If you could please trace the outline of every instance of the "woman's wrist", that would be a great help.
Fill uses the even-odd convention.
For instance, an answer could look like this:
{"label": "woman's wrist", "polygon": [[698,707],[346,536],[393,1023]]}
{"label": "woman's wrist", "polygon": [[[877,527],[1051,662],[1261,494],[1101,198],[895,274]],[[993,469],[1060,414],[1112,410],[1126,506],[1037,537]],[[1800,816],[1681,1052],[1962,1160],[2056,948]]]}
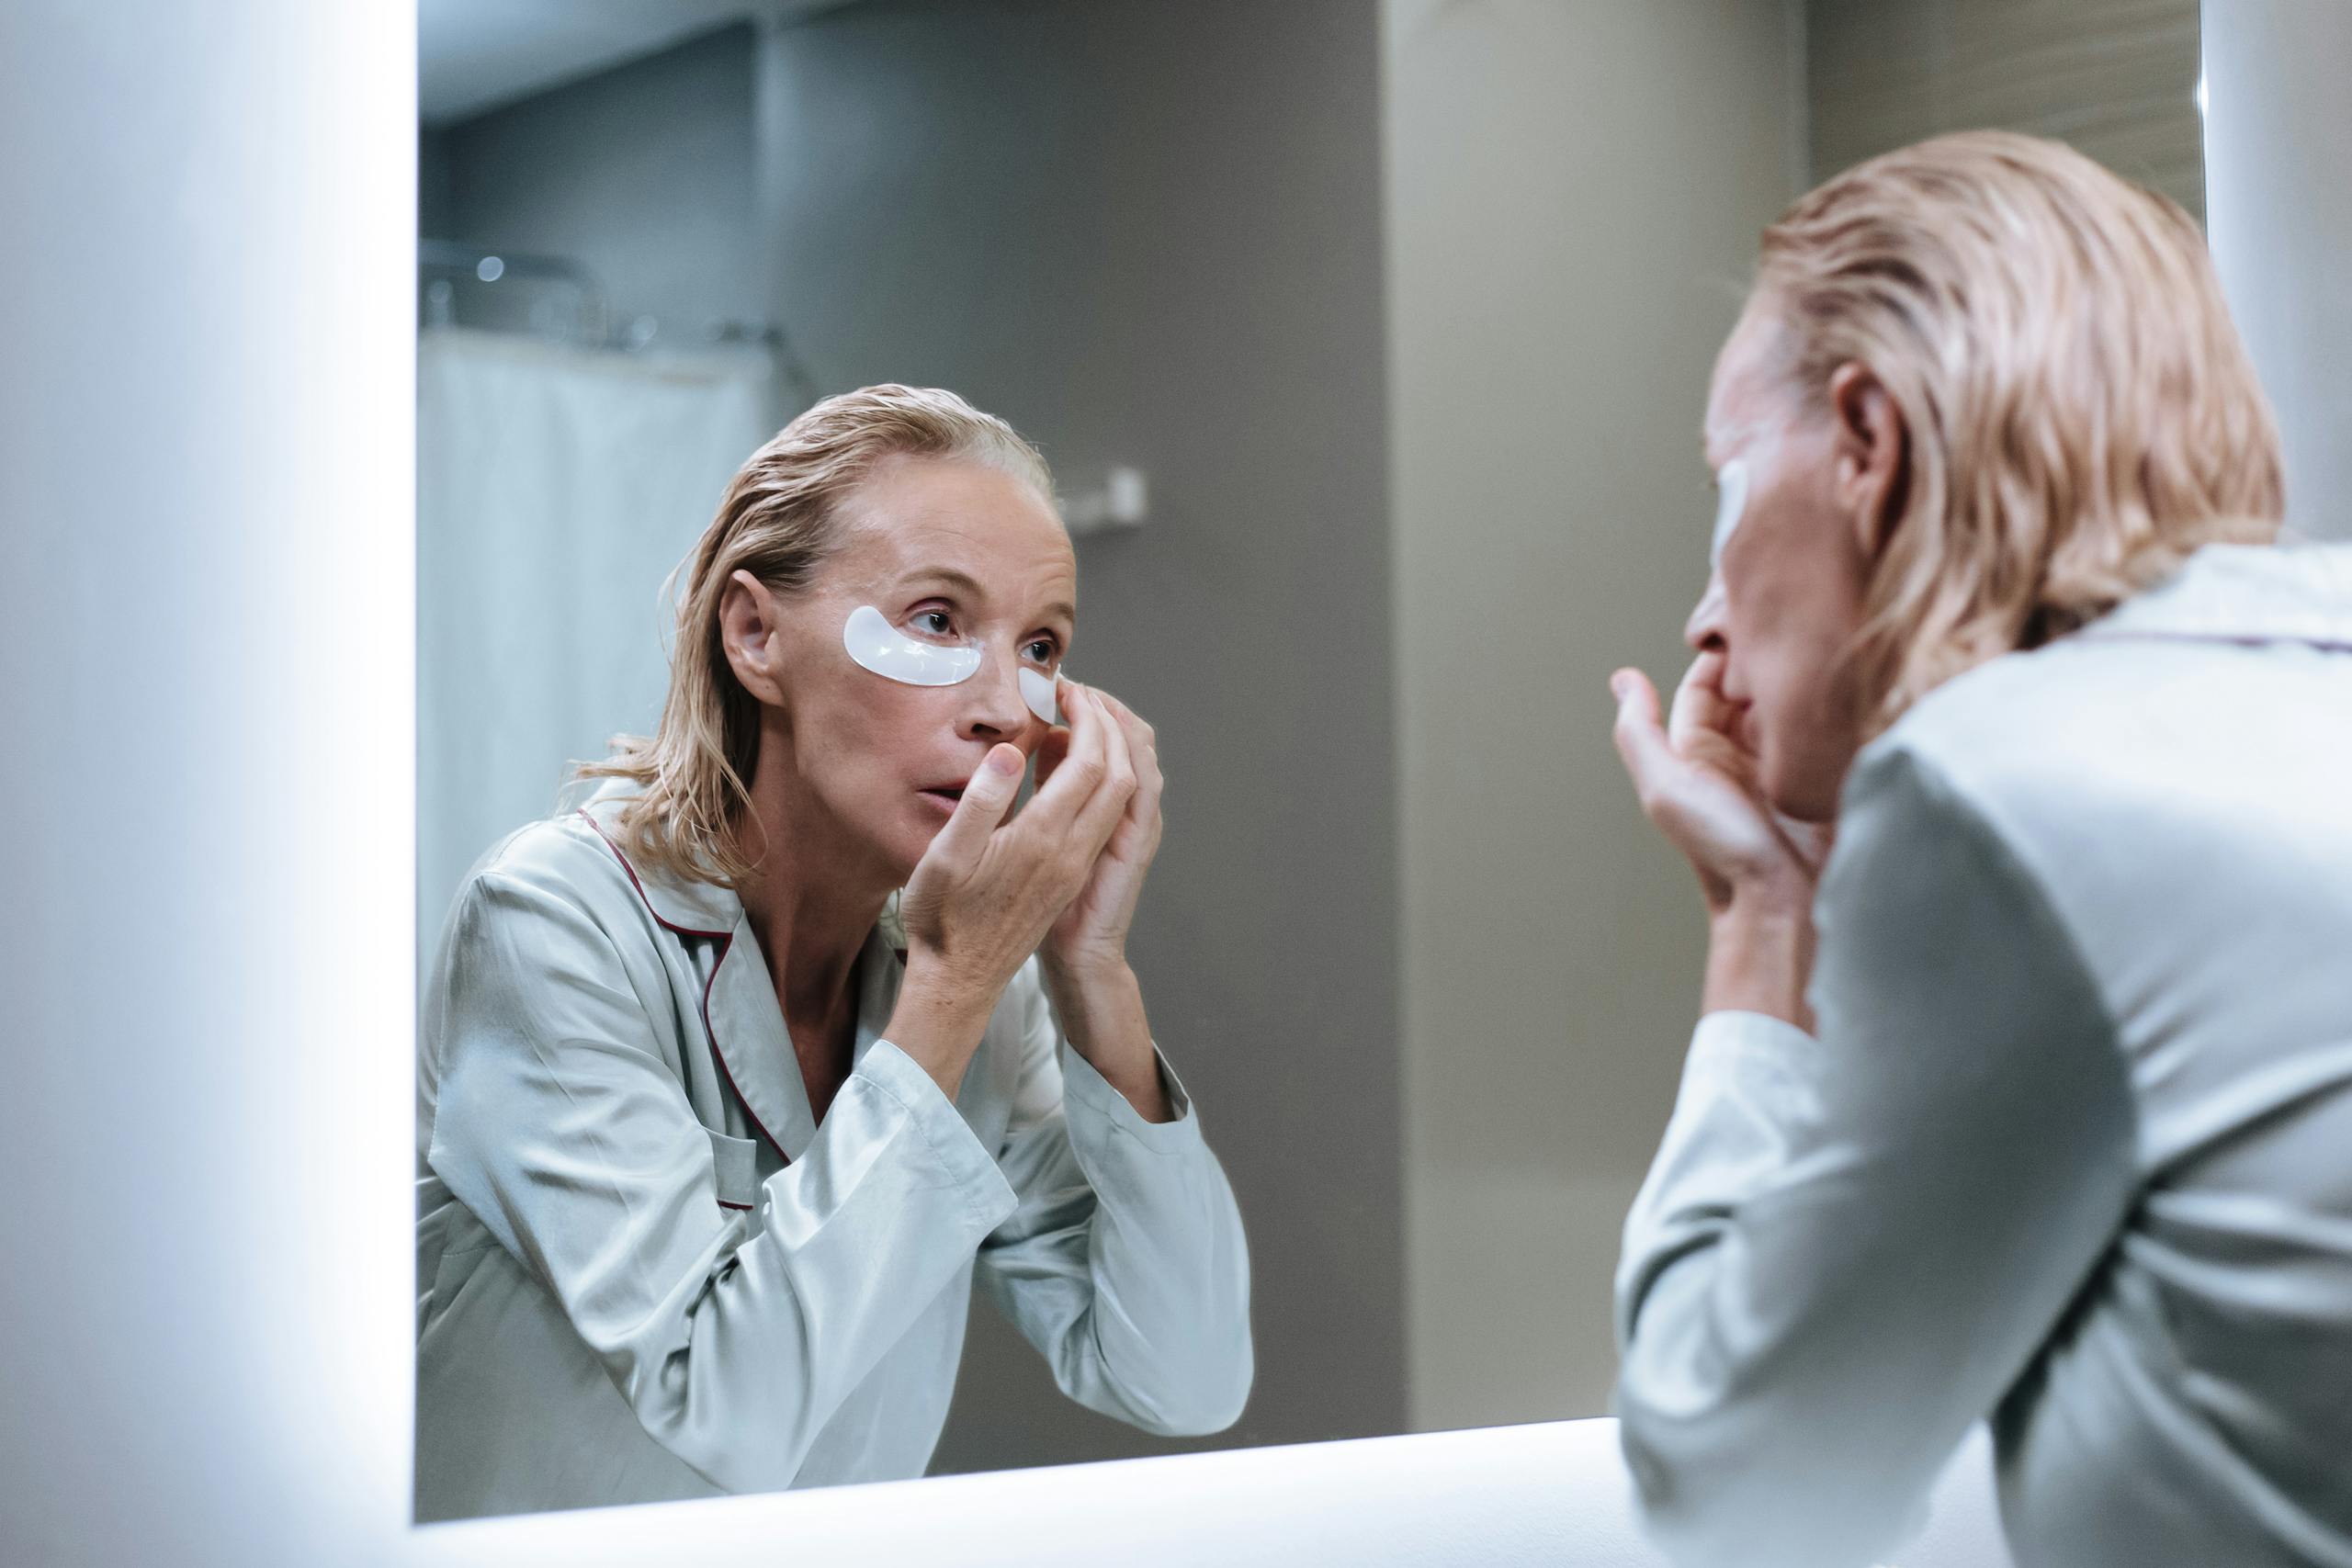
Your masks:
{"label": "woman's wrist", "polygon": [[1737,890],[1728,903],[1711,916],[1709,948],[1702,998],[1702,1011],[1736,1010],[1766,1014],[1810,1031],[1814,1021],[1804,999],[1813,959],[1814,935],[1809,898],[1793,889],[1755,888]]}
{"label": "woman's wrist", "polygon": [[1070,952],[1058,951],[1051,942],[1038,951],[1039,968],[1050,992],[1058,998],[1061,992],[1109,992],[1136,984],[1123,950],[1092,948]]}
{"label": "woman's wrist", "polygon": [[907,969],[885,1037],[931,1075],[951,1100],[956,1096],[963,1075],[986,1030],[1002,987],[989,987],[944,968],[918,951],[910,953]]}
{"label": "woman's wrist", "polygon": [[1137,980],[1123,958],[1072,964],[1041,957],[1041,969],[1048,997],[1070,1044],[1148,1122],[1169,1122],[1174,1113],[1162,1084]]}

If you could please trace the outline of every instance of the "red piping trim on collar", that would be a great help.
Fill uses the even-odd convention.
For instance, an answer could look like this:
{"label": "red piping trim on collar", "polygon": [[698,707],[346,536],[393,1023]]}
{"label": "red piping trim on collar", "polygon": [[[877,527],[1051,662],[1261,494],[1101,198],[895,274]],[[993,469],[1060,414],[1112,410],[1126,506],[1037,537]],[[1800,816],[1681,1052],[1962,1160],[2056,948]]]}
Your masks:
{"label": "red piping trim on collar", "polygon": [[[663,928],[679,934],[715,941],[720,944],[709,976],[706,979],[700,1000],[700,1016],[708,1040],[722,1074],[751,1122],[788,1167],[792,1160],[777,1137],[765,1126],[739,1086],[709,1020],[709,998],[718,971],[731,950],[733,932],[692,929],[665,919],[652,905],[628,857],[584,808],[576,813],[587,822],[616,856],[650,914]],[[725,1207],[749,1207],[724,1203]]]}

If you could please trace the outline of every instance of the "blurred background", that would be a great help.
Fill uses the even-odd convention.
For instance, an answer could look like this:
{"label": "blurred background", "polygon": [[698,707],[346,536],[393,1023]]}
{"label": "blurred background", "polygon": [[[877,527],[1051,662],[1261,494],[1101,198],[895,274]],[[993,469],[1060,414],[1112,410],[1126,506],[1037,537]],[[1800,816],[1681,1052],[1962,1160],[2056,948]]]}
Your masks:
{"label": "blurred background", "polygon": [[1665,1122],[1695,1004],[1703,929],[1684,867],[1644,829],[1610,747],[1606,673],[1629,661],[1672,680],[1713,516],[1698,434],[1712,356],[1737,312],[1759,228],[1820,176],[1936,130],[1996,124],[2059,137],[2203,213],[2197,0],[423,0],[419,197],[419,939],[429,944],[464,868],[499,835],[551,809],[565,764],[654,721],[663,685],[664,580],[749,450],[816,397],[885,379],[952,387],[1042,446],[1076,514],[1121,513],[1079,534],[1082,612],[1072,667],[1156,724],[1170,777],[1168,833],[1132,945],[1161,1043],[1184,1075],[1242,1203],[1255,1258],[1259,1383],[1237,1430],[1197,1444],[1154,1439],[1062,1402],[1037,1357],[982,1308],[936,1469],[957,1471],[1601,1414],[1613,1374],[1608,1294],[1620,1223]]}

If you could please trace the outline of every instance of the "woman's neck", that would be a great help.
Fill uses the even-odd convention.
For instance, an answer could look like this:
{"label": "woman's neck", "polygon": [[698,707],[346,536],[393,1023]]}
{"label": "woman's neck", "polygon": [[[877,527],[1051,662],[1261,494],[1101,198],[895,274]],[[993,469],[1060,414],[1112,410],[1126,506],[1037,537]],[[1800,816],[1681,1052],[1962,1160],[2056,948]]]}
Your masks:
{"label": "woman's neck", "polygon": [[778,746],[766,744],[752,782],[750,819],[745,825],[745,847],[759,852],[758,869],[740,891],[745,912],[763,950],[787,1018],[816,1022],[835,1016],[848,997],[858,955],[896,882],[888,869],[847,857],[841,851],[854,840],[801,784]]}

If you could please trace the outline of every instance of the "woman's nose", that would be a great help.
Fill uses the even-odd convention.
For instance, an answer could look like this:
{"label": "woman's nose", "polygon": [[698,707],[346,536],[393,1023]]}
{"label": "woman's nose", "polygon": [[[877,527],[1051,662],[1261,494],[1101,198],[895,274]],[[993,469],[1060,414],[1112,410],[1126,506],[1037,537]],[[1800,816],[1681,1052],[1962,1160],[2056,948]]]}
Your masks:
{"label": "woman's nose", "polygon": [[1685,642],[1696,652],[1724,649],[1726,646],[1726,597],[1720,571],[1711,574],[1707,588],[1687,621],[1684,632]]}
{"label": "woman's nose", "polygon": [[958,728],[965,738],[995,741],[1013,739],[1026,728],[1031,716],[1018,685],[1017,663],[1008,657],[990,656],[971,679],[958,687],[965,695],[963,716]]}

